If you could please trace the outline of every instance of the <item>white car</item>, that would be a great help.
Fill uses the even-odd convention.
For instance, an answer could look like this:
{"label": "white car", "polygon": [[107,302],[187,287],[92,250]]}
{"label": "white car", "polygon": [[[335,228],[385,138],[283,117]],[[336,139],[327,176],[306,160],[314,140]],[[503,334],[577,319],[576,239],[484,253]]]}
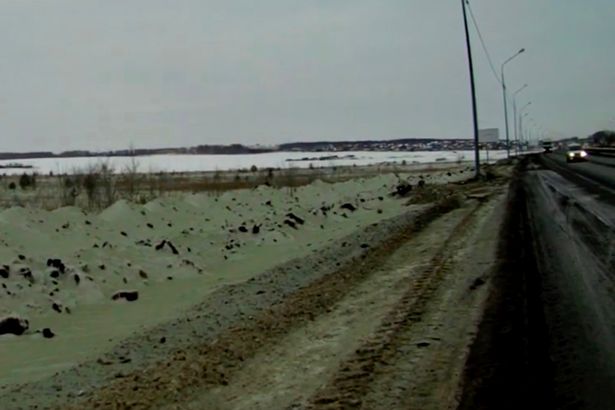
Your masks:
{"label": "white car", "polygon": [[587,152],[583,150],[581,144],[569,144],[567,148],[566,156],[567,162],[586,161],[587,159]]}

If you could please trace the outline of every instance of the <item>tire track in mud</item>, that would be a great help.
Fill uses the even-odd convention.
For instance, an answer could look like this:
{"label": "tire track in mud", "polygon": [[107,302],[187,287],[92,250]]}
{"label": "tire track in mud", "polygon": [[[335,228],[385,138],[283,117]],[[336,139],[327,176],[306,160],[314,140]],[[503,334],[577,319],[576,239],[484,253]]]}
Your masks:
{"label": "tire track in mud", "polygon": [[402,331],[398,336],[394,358],[378,368],[375,377],[363,399],[362,408],[371,409],[384,409],[403,408],[428,410],[433,409],[452,408],[457,404],[461,391],[463,371],[471,345],[475,337],[491,287],[491,280],[497,261],[497,244],[504,212],[504,195],[497,195],[494,199],[477,210],[475,219],[464,232],[464,236],[452,246],[448,262],[449,268],[444,282],[435,293],[420,321]]}
{"label": "tire track in mud", "polygon": [[[241,409],[259,410],[264,409],[281,409],[296,405],[308,399],[321,387],[323,380],[327,380],[335,374],[339,364],[361,346],[362,341],[372,335],[391,309],[395,307],[404,293],[409,281],[424,270],[440,247],[442,238],[469,213],[474,211],[474,205],[466,205],[438,218],[394,252],[380,267],[351,289],[331,310],[285,336],[250,359],[243,370],[229,380],[229,385],[199,392],[180,406],[169,406],[164,409]],[[463,284],[464,291],[468,285]]]}
{"label": "tire track in mud", "polygon": [[[482,201],[456,225],[425,269],[408,283],[405,293],[399,302],[390,312],[376,332],[344,362],[340,366],[335,376],[301,408],[315,409],[342,408],[391,408],[408,407],[425,408],[425,401],[429,402],[430,398],[420,403],[420,399],[432,395],[438,395],[438,390],[449,390],[444,393],[448,402],[453,400],[461,370],[459,369],[456,380],[447,382],[454,385],[444,387],[436,375],[439,366],[450,372],[446,365],[424,360],[422,372],[416,380],[401,379],[401,385],[393,380],[408,368],[404,369],[404,363],[399,367],[400,360],[407,360],[419,354],[404,352],[411,345],[420,349],[429,346],[432,342],[417,340],[417,336],[425,336],[419,332],[413,331],[424,321],[437,293],[445,280],[458,267],[454,259],[455,253],[464,247],[471,231],[484,204]],[[418,400],[410,396],[407,391],[417,386],[423,389]],[[457,361],[458,368],[463,367],[464,353],[454,351],[463,357]],[[454,349],[443,347],[439,352],[450,355]],[[374,389],[379,390],[366,404],[365,399]],[[464,344],[456,349],[465,348],[471,341],[471,337],[467,337]],[[431,403],[434,408],[440,408],[443,403],[439,402]],[[478,287],[485,283],[486,278],[481,277],[479,283]],[[480,309],[475,309],[475,316],[480,316]],[[384,376],[385,380],[381,384],[378,380]],[[438,360],[437,353],[431,359]],[[421,357],[415,357],[420,363]],[[414,400],[414,406],[408,403]],[[476,325],[480,318],[476,317]]]}
{"label": "tire track in mud", "polygon": [[171,403],[182,403],[193,391],[227,385],[234,374],[240,371],[246,361],[261,349],[272,344],[295,328],[313,320],[318,316],[330,311],[332,306],[344,297],[352,287],[376,270],[394,252],[414,235],[424,229],[430,222],[460,206],[460,202],[455,198],[447,198],[422,212],[407,228],[393,235],[376,248],[371,248],[363,257],[299,290],[257,317],[246,318],[245,324],[228,329],[213,342],[180,350],[153,366],[126,374],[118,373],[115,381],[102,387],[70,406],[61,408],[121,408],[144,409]]}

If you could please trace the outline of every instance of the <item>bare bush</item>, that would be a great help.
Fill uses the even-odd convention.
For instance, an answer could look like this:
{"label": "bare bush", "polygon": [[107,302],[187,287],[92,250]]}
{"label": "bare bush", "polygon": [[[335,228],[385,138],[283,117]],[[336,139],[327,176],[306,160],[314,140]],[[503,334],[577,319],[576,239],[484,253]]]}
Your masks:
{"label": "bare bush", "polygon": [[151,167],[147,174],[143,177],[148,194],[148,199],[151,200],[162,194],[160,179],[163,173],[156,173]]}
{"label": "bare bush", "polygon": [[127,199],[134,201],[137,192],[139,187],[139,183],[141,178],[139,172],[139,162],[136,157],[136,153],[133,145],[131,145],[129,149],[130,161],[122,170],[120,183]]}
{"label": "bare bush", "polygon": [[98,167],[93,165],[88,168],[88,170],[83,177],[82,185],[85,190],[87,196],[88,202],[88,208],[93,209],[100,206],[99,194],[100,178],[101,180],[100,173]]}
{"label": "bare bush", "polygon": [[114,178],[114,170],[112,166],[107,162],[103,162],[100,166],[100,180],[101,184],[102,196],[102,201],[101,203],[102,207],[107,207],[112,205],[116,201],[117,197],[117,192],[115,183]]}
{"label": "bare bush", "polygon": [[75,206],[76,200],[80,193],[81,185],[79,181],[77,175],[72,177],[64,174],[59,176],[58,180],[59,182],[60,202],[60,206]]}
{"label": "bare bush", "polygon": [[278,184],[282,187],[287,187],[287,192],[289,196],[295,196],[296,188],[298,184],[297,178],[295,170],[291,169],[292,168],[287,168],[282,171],[278,178]]}
{"label": "bare bush", "polygon": [[169,184],[168,179],[169,181],[169,176],[167,173],[161,172],[157,174],[157,178],[156,178],[158,190],[158,195],[162,196],[168,190],[167,187]]}
{"label": "bare bush", "polygon": [[35,178],[34,174],[32,175],[26,174],[28,173],[23,173],[19,179],[19,184],[22,190],[24,190],[30,187],[35,188],[36,181]]}
{"label": "bare bush", "polygon": [[117,194],[113,167],[112,167],[108,161],[90,165],[85,171],[74,171],[74,175],[70,183],[76,187],[81,187],[85,191],[87,198],[87,205],[89,209],[103,209],[113,204],[117,198]]}

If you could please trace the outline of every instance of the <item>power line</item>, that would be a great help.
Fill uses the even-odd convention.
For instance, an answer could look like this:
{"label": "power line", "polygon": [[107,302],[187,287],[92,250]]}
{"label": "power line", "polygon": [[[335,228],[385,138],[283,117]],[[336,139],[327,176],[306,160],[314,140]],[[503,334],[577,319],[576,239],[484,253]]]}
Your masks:
{"label": "power line", "polygon": [[501,85],[502,81],[497,72],[492,61],[490,54],[483,38],[482,34],[478,25],[469,1],[466,1],[466,3],[470,12],[471,19],[476,30],[483,49],[486,55],[491,70],[495,77],[497,82]]}

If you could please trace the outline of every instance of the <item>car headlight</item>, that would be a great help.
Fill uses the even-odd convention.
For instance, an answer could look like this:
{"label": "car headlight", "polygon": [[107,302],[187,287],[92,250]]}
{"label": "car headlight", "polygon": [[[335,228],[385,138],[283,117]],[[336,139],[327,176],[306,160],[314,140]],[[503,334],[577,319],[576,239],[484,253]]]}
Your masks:
{"label": "car headlight", "polygon": [[572,158],[573,156],[574,158],[574,153],[573,152],[569,152],[568,155],[568,156]]}
{"label": "car headlight", "polygon": [[587,155],[588,154],[584,151],[581,151],[580,154],[581,157],[586,157]]}

